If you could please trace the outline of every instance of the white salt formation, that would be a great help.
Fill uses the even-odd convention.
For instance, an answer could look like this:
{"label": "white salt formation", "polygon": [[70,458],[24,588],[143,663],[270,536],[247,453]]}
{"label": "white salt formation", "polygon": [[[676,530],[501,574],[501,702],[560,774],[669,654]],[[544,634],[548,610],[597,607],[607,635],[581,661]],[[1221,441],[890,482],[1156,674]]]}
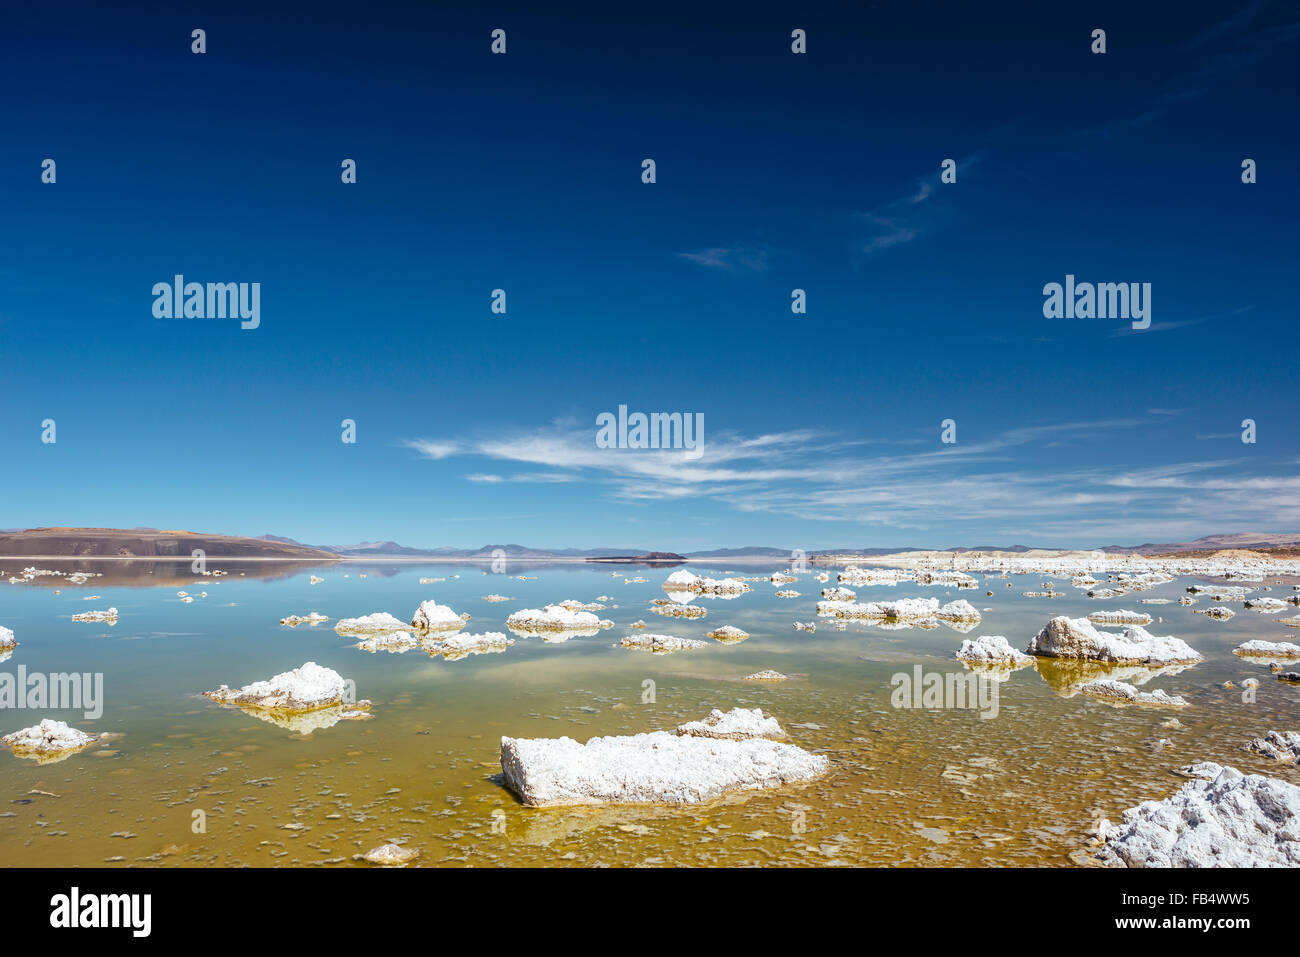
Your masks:
{"label": "white salt formation", "polygon": [[411,628],[409,624],[386,612],[380,612],[357,618],[349,618],[341,619],[334,628],[337,633],[345,635],[384,632],[404,632]]}
{"label": "white salt formation", "polygon": [[1099,679],[1079,685],[1079,692],[1088,695],[1108,700],[1115,703],[1180,708],[1186,706],[1187,702],[1179,696],[1171,696],[1162,690],[1143,692],[1131,684],[1111,679]]}
{"label": "white salt formation", "polygon": [[285,711],[307,711],[342,704],[345,691],[344,679],[337,672],[309,661],[297,669],[279,674],[267,680],[255,682],[235,691],[224,685],[214,691],[205,692],[205,696],[222,703],[236,704],[245,707]]}
{"label": "white salt formation", "polygon": [[1245,750],[1257,753],[1281,761],[1291,764],[1300,764],[1300,732],[1279,732],[1271,730],[1262,738],[1255,738],[1244,746]]}
{"label": "white salt formation", "polygon": [[935,617],[939,609],[939,601],[933,598],[906,598],[893,601],[860,603],[856,602],[822,601],[817,604],[817,614],[824,617],[902,619]]}
{"label": "white salt formation", "polygon": [[1003,635],[984,635],[974,639],[964,639],[955,657],[963,661],[980,664],[1003,664],[1020,666],[1032,664],[1034,660],[1032,656],[1025,654],[1014,648]]}
{"label": "white salt formation", "polygon": [[389,653],[400,654],[413,650],[420,646],[420,640],[406,631],[393,631],[372,633],[356,644],[357,648],[371,653],[382,651]]}
{"label": "white salt formation", "polygon": [[[1281,780],[1254,774],[1246,775],[1232,767],[1221,767],[1212,780],[1194,779],[1164,801],[1148,801],[1123,812],[1123,823],[1106,829],[1100,859],[1106,863],[1136,867],[1300,867],[1300,788]],[[1208,762],[1186,769],[1199,775],[1213,774],[1217,766]]]}
{"label": "white salt formation", "polygon": [[1087,617],[1090,622],[1100,625],[1122,625],[1128,624],[1147,625],[1153,621],[1152,615],[1126,610],[1109,610],[1089,613]]}
{"label": "white salt formation", "polygon": [[13,630],[0,625],[0,650],[14,649],[17,645]]}
{"label": "white salt formation", "polygon": [[782,681],[789,680],[789,676],[770,669],[768,669],[745,676],[742,680],[755,681]]}
{"label": "white salt formation", "polygon": [[649,650],[655,653],[671,653],[677,651],[708,647],[706,642],[673,636],[649,633],[644,634],[632,635],[624,637],[621,642],[622,647],[643,650]]}
{"label": "white salt formation", "polygon": [[515,640],[498,631],[480,634],[459,634],[438,641],[426,640],[421,647],[431,654],[440,654],[445,660],[452,661],[461,659],[470,655],[501,653],[514,644]]}
{"label": "white salt formation", "polygon": [[385,866],[403,866],[418,856],[418,851],[411,849],[407,849],[392,843],[386,843],[367,852],[364,856],[364,860],[373,864]]}
{"label": "white salt formation", "polygon": [[666,617],[693,619],[707,616],[707,610],[701,606],[675,603],[654,606],[651,610],[660,615]]}
{"label": "white salt formation", "polygon": [[519,632],[592,632],[613,626],[613,622],[598,618],[595,613],[584,611],[571,611],[558,605],[548,605],[541,609],[523,609],[510,614],[505,625],[512,630]]}
{"label": "white salt formation", "polygon": [[973,622],[979,622],[982,617],[980,612],[964,599],[959,599],[942,605],[933,616],[942,621]]}
{"label": "white salt formation", "polygon": [[727,625],[720,627],[707,633],[707,637],[711,638],[720,642],[729,643],[739,642],[747,639],[751,636],[746,632],[736,627]]}
{"label": "white salt formation", "polygon": [[975,588],[978,584],[978,580],[964,573],[955,571],[917,571],[911,579],[917,584],[922,585],[955,586],[961,588]]}
{"label": "white salt formation", "polygon": [[1286,660],[1300,658],[1300,645],[1288,642],[1273,642],[1262,640],[1252,640],[1244,643],[1234,649],[1234,654],[1244,657],[1253,657]]}
{"label": "white salt formation", "polygon": [[114,622],[119,618],[117,609],[114,607],[103,611],[91,611],[75,614],[71,617],[73,621],[86,622]]}
{"label": "white salt formation", "polygon": [[856,600],[856,594],[853,590],[842,587],[832,587],[821,590],[821,598],[826,601],[837,602],[851,602]]}
{"label": "white salt formation", "polygon": [[1211,607],[1204,609],[1195,609],[1194,613],[1203,615],[1210,618],[1218,620],[1226,620],[1232,618],[1236,614],[1229,608],[1221,605]]}
{"label": "white salt formation", "polygon": [[1215,600],[1244,600],[1247,594],[1255,589],[1238,586],[1204,585],[1197,585],[1188,586],[1185,590],[1191,594],[1203,594]]}
{"label": "white salt formation", "polygon": [[775,718],[764,716],[761,709],[734,708],[727,713],[714,708],[705,719],[679,725],[676,734],[719,739],[740,740],[763,738],[775,739],[785,737],[785,733]]}
{"label": "white salt formation", "polygon": [[18,756],[35,758],[42,763],[59,760],[92,744],[99,736],[87,734],[60,721],[45,719],[38,724],[4,736],[0,740]]}
{"label": "white salt formation", "polygon": [[1031,641],[1026,651],[1031,655],[1094,661],[1151,665],[1195,663],[1203,657],[1180,639],[1171,636],[1163,637],[1152,636],[1139,625],[1129,626],[1116,633],[1098,631],[1087,619],[1076,619],[1060,616],[1051,620]]}
{"label": "white salt formation", "polygon": [[910,581],[913,576],[912,572],[891,568],[861,568],[850,564],[837,577],[838,583],[862,586],[887,585],[892,586],[901,581]]}
{"label": "white salt formation", "polygon": [[506,785],[528,806],[584,805],[610,802],[691,804],[709,801],[729,792],[779,786],[813,779],[828,767],[827,759],[792,745],[757,737],[734,740],[660,731],[626,736],[595,737],[583,744],[566,737],[555,739],[531,739],[501,738],[501,762]]}
{"label": "white salt formation", "polygon": [[315,612],[311,612],[306,616],[291,615],[281,619],[279,624],[293,627],[304,623],[311,624],[315,624],[328,621],[328,617]]}
{"label": "white salt formation", "polygon": [[1244,607],[1250,609],[1267,613],[1273,613],[1278,612],[1286,608],[1286,602],[1270,597],[1257,597],[1259,598],[1247,599],[1244,603]]}
{"label": "white salt formation", "polygon": [[410,624],[411,628],[420,633],[443,631],[453,631],[464,627],[465,619],[453,611],[450,607],[439,604],[432,600],[426,600],[421,603],[414,614]]}
{"label": "white salt formation", "polygon": [[685,569],[679,569],[668,576],[662,587],[665,592],[686,592],[699,595],[738,595],[749,591],[749,585],[743,581],[734,578],[716,579],[698,576]]}

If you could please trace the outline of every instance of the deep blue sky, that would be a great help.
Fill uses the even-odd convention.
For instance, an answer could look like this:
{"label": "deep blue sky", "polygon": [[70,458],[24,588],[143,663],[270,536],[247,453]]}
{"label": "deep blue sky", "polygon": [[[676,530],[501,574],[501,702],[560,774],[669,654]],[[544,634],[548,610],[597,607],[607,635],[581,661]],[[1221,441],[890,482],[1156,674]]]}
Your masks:
{"label": "deep blue sky", "polygon": [[[388,537],[417,547],[514,541],[537,546],[1100,544],[1300,528],[1296,354],[1298,6],[1260,3],[953,5],[638,5],[607,11],[373,3],[264,12],[227,3],[139,4],[126,13],[76,4],[9,8],[0,38],[0,333],[6,382],[0,402],[0,525],[160,526],[341,544]],[[618,408],[704,413],[704,458],[595,449],[595,417]],[[261,328],[244,332],[233,320],[154,319],[150,287],[180,271],[190,280],[262,282]],[[1065,278],[1152,283],[1153,328],[1136,334],[1122,320],[1045,320],[1041,287]],[[808,290],[809,314],[790,314],[792,288]],[[940,421],[957,419],[958,444],[940,445]],[[488,53],[494,27],[507,29],[508,54]],[[808,30],[808,54],[790,53],[792,28]],[[942,159],[958,160],[958,183],[939,183]],[[508,291],[507,315],[488,311],[494,287]],[[206,28],[208,53],[190,54],[192,28]],[[339,441],[341,419],[358,421],[358,444]],[[339,182],[344,157],[358,161],[358,184]],[[1240,442],[1242,418],[1257,420],[1258,444]],[[1243,158],[1258,161],[1258,184],[1241,184]],[[1095,27],[1107,29],[1107,54],[1088,51]],[[657,160],[658,183],[640,182],[642,158]],[[58,183],[39,182],[44,158],[57,160]],[[57,420],[57,444],[39,442],[44,418]]]}

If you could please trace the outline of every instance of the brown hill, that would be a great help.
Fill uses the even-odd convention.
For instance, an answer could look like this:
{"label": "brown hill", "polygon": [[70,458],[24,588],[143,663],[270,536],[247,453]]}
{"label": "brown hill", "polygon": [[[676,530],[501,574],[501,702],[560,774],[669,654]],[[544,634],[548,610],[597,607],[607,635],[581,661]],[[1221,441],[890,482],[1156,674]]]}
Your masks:
{"label": "brown hill", "polygon": [[332,553],[321,549],[254,538],[179,531],[163,531],[147,529],[119,530],[115,529],[54,527],[29,529],[17,532],[0,534],[0,557],[61,557],[144,558],[172,557],[189,559],[195,549],[202,549],[208,558],[283,559],[327,559],[338,558]]}

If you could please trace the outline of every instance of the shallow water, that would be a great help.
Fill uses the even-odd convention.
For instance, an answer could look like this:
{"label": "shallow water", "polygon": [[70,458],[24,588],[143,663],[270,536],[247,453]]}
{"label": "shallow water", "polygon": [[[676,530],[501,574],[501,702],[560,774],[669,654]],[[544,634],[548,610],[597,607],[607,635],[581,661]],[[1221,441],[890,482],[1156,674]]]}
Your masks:
{"label": "shallow water", "polygon": [[[0,710],[0,734],[56,717],[84,730],[122,736],[45,766],[0,750],[0,861],[8,865],[356,866],[359,855],[389,839],[420,850],[419,865],[1076,865],[1089,846],[1096,819],[1177,790],[1176,767],[1207,759],[1300,783],[1300,773],[1239,749],[1269,729],[1295,730],[1300,691],[1230,653],[1244,639],[1282,640],[1293,631],[1272,616],[1241,609],[1226,623],[1192,613],[1212,605],[1143,605],[1140,598],[1179,598],[1190,578],[1112,600],[1091,600],[1062,581],[1064,598],[1029,598],[1044,576],[988,577],[977,590],[901,585],[856,588],[860,602],[907,597],[966,598],[984,613],[971,632],[850,626],[842,633],[821,619],[814,634],[792,630],[792,621],[812,621],[822,585],[807,573],[790,586],[751,581],[751,592],[733,600],[699,598],[709,616],[695,621],[662,618],[649,610],[669,570],[629,566],[512,564],[504,575],[474,565],[349,563],[315,568],[212,562],[227,578],[190,578],[181,565],[96,562],[77,565],[107,573],[79,587],[54,578],[0,587],[0,624],[14,629],[20,644],[0,672],[103,672],[104,714],[92,722],[71,711]],[[590,736],[662,729],[735,706],[758,707],[778,718],[796,744],[829,755],[831,771],[811,784],[685,807],[524,808],[499,782],[500,736]],[[1054,690],[1051,667],[1023,669],[998,686],[997,717],[985,719],[974,709],[895,709],[891,677],[920,665],[927,672],[965,672],[952,655],[963,637],[1003,633],[1020,649],[1049,618],[1122,607],[1155,615],[1150,631],[1187,639],[1207,660],[1142,686],[1187,698],[1185,710],[1115,706]],[[332,630],[336,620],[386,610],[407,621],[420,601],[431,598],[474,616],[464,632],[502,631],[510,611],[573,598],[590,603],[603,594],[613,629],[559,643],[520,637],[506,652],[446,661],[422,653],[366,653]],[[356,681],[357,696],[374,701],[372,716],[301,735],[200,697],[202,690],[264,679],[312,659]],[[743,642],[659,656],[616,646],[638,618],[653,632],[697,638],[726,623],[752,634]],[[775,565],[689,565],[699,575],[767,576]],[[113,606],[121,613],[115,626],[70,621],[73,613]],[[745,674],[771,668],[798,677],[781,685],[739,681]],[[1253,676],[1262,682],[1253,704],[1220,685]],[[282,627],[279,618],[313,611],[330,616],[325,625]],[[4,579],[27,565],[69,570],[67,562],[0,561]],[[1272,582],[1272,596],[1288,598],[1292,585]],[[774,597],[777,586],[802,592],[795,600]],[[645,680],[654,681],[654,702],[642,703]],[[208,596],[180,603],[177,590]],[[1185,728],[1161,727],[1175,715]]]}

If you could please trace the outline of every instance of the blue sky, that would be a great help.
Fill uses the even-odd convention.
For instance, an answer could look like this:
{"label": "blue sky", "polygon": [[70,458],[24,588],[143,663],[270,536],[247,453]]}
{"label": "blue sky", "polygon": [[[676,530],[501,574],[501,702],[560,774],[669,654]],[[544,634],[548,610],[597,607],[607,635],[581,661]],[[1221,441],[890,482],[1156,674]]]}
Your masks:
{"label": "blue sky", "polygon": [[[694,5],[540,14],[523,5],[465,12],[376,2],[361,8],[313,4],[273,14],[229,4],[141,5],[125,15],[91,7],[13,9],[0,43],[9,83],[0,156],[0,325],[6,381],[0,412],[2,527],[147,525],[334,543],[390,538],[409,545],[645,546],[650,547],[1131,543],[1300,527],[1295,329],[1298,11],[1284,3],[968,7]],[[1044,318],[1042,286],[1069,274],[1083,281],[1152,283],[1152,328],[1138,333],[1122,320]],[[705,455],[596,448],[595,416],[619,408],[704,414]],[[194,281],[261,282],[261,324],[153,317],[151,287],[179,272]],[[808,30],[808,54],[790,53],[792,28]],[[791,289],[807,290],[808,315],[790,313]],[[507,29],[507,55],[488,52],[495,27]],[[357,184],[340,183],[342,159],[358,161]],[[207,53],[190,53],[192,28],[207,30]],[[492,289],[506,289],[508,313],[490,313]],[[1090,33],[1107,30],[1107,54],[1090,54]],[[939,182],[943,159],[957,159],[957,183]],[[957,443],[939,443],[943,419],[957,420]],[[339,441],[343,418],[357,421],[357,444]],[[1240,182],[1245,157],[1258,162],[1258,183]],[[39,181],[44,158],[57,160],[57,183]],[[1257,443],[1240,442],[1243,418],[1257,422]],[[657,161],[657,183],[640,182],[645,157]],[[57,443],[40,442],[45,418],[57,421]]]}

